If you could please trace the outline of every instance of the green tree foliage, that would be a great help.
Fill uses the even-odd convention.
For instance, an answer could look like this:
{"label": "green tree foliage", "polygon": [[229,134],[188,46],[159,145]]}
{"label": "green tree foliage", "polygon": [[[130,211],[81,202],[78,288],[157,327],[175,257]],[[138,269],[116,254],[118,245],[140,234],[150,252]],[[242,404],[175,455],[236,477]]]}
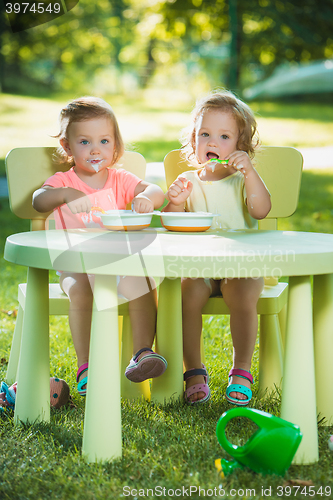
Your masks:
{"label": "green tree foliage", "polygon": [[156,70],[181,62],[191,73],[199,70],[207,75],[211,85],[225,85],[238,89],[256,80],[270,75],[278,65],[284,62],[303,62],[333,57],[333,0],[214,0],[96,0],[82,0],[66,15],[38,27],[13,34],[2,17],[0,39],[1,43],[0,68],[4,90],[8,90],[23,80],[40,81],[49,88],[67,90],[88,88],[89,82],[97,79],[109,69],[110,90],[117,88],[116,78],[122,71],[132,71],[137,77],[142,86],[146,85]]}
{"label": "green tree foliage", "polygon": [[[278,65],[285,62],[304,62],[333,57],[333,0],[218,0],[214,2],[207,0],[176,0],[163,3],[161,9],[164,16],[163,24],[169,32],[176,32],[179,22],[183,25],[182,38],[189,48],[201,47],[201,55],[205,53],[204,47],[224,43],[229,49],[229,65],[233,55],[237,63],[237,77],[240,77],[240,84],[249,77],[249,71],[256,72],[256,76],[269,76]],[[206,58],[210,64],[209,55],[208,49]],[[233,6],[236,14],[231,15]],[[201,61],[204,65],[208,62]]]}
{"label": "green tree foliage", "polygon": [[120,53],[126,46],[134,42],[133,31],[136,21],[131,19],[130,6],[131,0],[80,0],[79,4],[72,10],[65,15],[50,22],[31,29],[13,34],[10,29],[5,30],[2,35],[1,52],[5,61],[6,66],[5,70],[8,76],[14,75],[42,82],[51,88],[64,89],[82,88],[97,75],[101,68],[120,65]]}

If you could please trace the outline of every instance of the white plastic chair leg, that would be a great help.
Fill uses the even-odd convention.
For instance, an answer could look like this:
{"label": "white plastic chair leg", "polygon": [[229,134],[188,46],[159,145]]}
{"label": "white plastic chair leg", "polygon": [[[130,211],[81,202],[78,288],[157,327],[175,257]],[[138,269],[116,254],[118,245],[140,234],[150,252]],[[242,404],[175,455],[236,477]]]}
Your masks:
{"label": "white plastic chair leg", "polygon": [[164,403],[173,399],[180,399],[183,395],[183,357],[182,334],[182,312],[181,287],[180,278],[174,279],[167,279],[166,277],[160,285],[159,292],[159,303],[157,317],[157,336],[156,334],[157,351],[168,361],[168,367],[164,374],[152,380],[152,385],[151,400],[155,402]]}
{"label": "white plastic chair leg", "polygon": [[12,342],[8,364],[6,378],[6,382],[10,385],[17,381],[17,373],[20,354],[22,333],[22,328],[24,312],[20,304],[19,306],[16,320]]}
{"label": "white plastic chair leg", "polygon": [[315,360],[316,382],[317,411],[321,417],[325,417],[325,425],[333,425],[333,400],[332,396],[333,378],[332,362],[333,342],[333,275],[319,275],[314,277],[314,299],[313,303],[314,311],[314,340]]}
{"label": "white plastic chair leg", "polygon": [[279,322],[277,314],[266,314],[260,316],[260,331],[259,354],[259,394],[262,395],[267,391],[271,391],[275,390],[275,386],[280,387],[282,378],[283,368],[283,356]]}
{"label": "white plastic chair leg", "polygon": [[287,313],[287,305],[286,303],[278,314],[280,329],[282,346],[283,348],[285,344],[285,333],[286,329]]}
{"label": "white plastic chair leg", "polygon": [[121,384],[121,397],[128,399],[135,399],[143,397],[149,400],[150,398],[150,389],[149,380],[140,383],[136,383],[132,382],[126,378],[124,374],[127,366],[133,354],[133,350],[132,333],[131,327],[130,320],[128,316],[123,316],[121,342],[121,366],[120,370]]}

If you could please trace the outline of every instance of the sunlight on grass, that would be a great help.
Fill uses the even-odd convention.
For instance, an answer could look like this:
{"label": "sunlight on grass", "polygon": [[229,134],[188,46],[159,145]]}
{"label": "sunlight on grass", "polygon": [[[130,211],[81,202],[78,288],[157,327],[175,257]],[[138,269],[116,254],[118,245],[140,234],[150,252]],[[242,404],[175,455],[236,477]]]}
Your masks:
{"label": "sunlight on grass", "polygon": [[332,144],[333,128],[333,123],[320,123],[313,121],[309,118],[308,120],[290,119],[266,118],[258,117],[258,128],[262,144],[278,146],[290,146],[298,148],[305,147],[322,147]]}
{"label": "sunlight on grass", "polygon": [[[58,117],[61,109],[69,100],[67,95],[62,102],[46,99],[42,99],[4,94],[0,98],[0,112],[2,116],[0,127],[0,157],[4,158],[9,151],[16,147],[41,146],[58,146],[58,140],[51,137],[59,132],[58,127]],[[135,102],[118,97],[114,98],[114,104],[112,97],[107,100],[113,107],[118,120],[125,143],[134,149],[136,142],[147,140],[153,142],[161,139],[166,141],[171,140],[178,141],[180,130],[187,125],[188,112],[177,111],[176,107],[164,105],[166,109],[161,110],[155,101],[145,104],[145,99],[142,104],[143,110],[139,105],[135,106]]]}
{"label": "sunlight on grass", "polygon": [[[145,143],[144,154],[148,161],[161,161],[168,150],[164,150],[158,158],[155,152],[154,143],[168,142],[179,148],[180,131],[190,123],[190,113],[195,100],[183,93],[172,95],[172,91],[153,91],[149,90],[138,96],[127,98],[123,96],[109,96],[105,98],[113,107],[119,122],[124,140],[128,148],[140,151],[140,143]],[[281,145],[299,147],[314,147],[331,145],[333,132],[333,108],[318,104],[262,103],[251,103],[252,108],[256,114],[262,143],[266,145]],[[58,146],[58,141],[50,136],[58,134],[58,116],[61,109],[73,96],[64,95],[51,99],[42,99],[5,94],[0,94],[0,110],[2,117],[0,128],[0,158],[4,158],[10,149],[15,147],[38,146]]]}

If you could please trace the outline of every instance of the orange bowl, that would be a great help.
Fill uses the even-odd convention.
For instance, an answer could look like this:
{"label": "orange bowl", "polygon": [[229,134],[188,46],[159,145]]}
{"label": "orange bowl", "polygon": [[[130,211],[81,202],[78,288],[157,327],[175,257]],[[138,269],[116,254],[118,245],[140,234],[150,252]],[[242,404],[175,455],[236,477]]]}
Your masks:
{"label": "orange bowl", "polygon": [[160,212],[161,222],[163,226],[167,229],[171,231],[192,232],[202,232],[208,230],[211,226],[213,221],[213,217],[218,214],[207,213],[205,212]]}

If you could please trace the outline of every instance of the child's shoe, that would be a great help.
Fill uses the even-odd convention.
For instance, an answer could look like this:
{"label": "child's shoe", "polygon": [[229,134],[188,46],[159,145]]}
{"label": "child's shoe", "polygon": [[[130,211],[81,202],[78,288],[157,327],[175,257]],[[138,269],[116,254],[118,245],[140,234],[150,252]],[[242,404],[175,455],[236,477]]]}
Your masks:
{"label": "child's shoe", "polygon": [[[156,353],[151,349],[147,348],[143,348],[137,352],[131,360],[125,371],[125,375],[130,381],[138,383],[151,378],[155,378],[163,374],[167,367],[167,361],[163,357]],[[146,351],[151,353],[138,359],[141,353]]]}
{"label": "child's shoe", "polygon": [[[190,405],[204,403],[210,399],[211,393],[208,383],[209,383],[209,377],[206,369],[203,364],[201,369],[193,369],[187,370],[184,374],[184,379],[185,383],[188,379],[201,374],[204,378],[204,384],[196,384],[189,387],[185,390],[184,395],[185,402]],[[188,398],[198,392],[202,392],[206,395],[203,398],[192,401]]]}

